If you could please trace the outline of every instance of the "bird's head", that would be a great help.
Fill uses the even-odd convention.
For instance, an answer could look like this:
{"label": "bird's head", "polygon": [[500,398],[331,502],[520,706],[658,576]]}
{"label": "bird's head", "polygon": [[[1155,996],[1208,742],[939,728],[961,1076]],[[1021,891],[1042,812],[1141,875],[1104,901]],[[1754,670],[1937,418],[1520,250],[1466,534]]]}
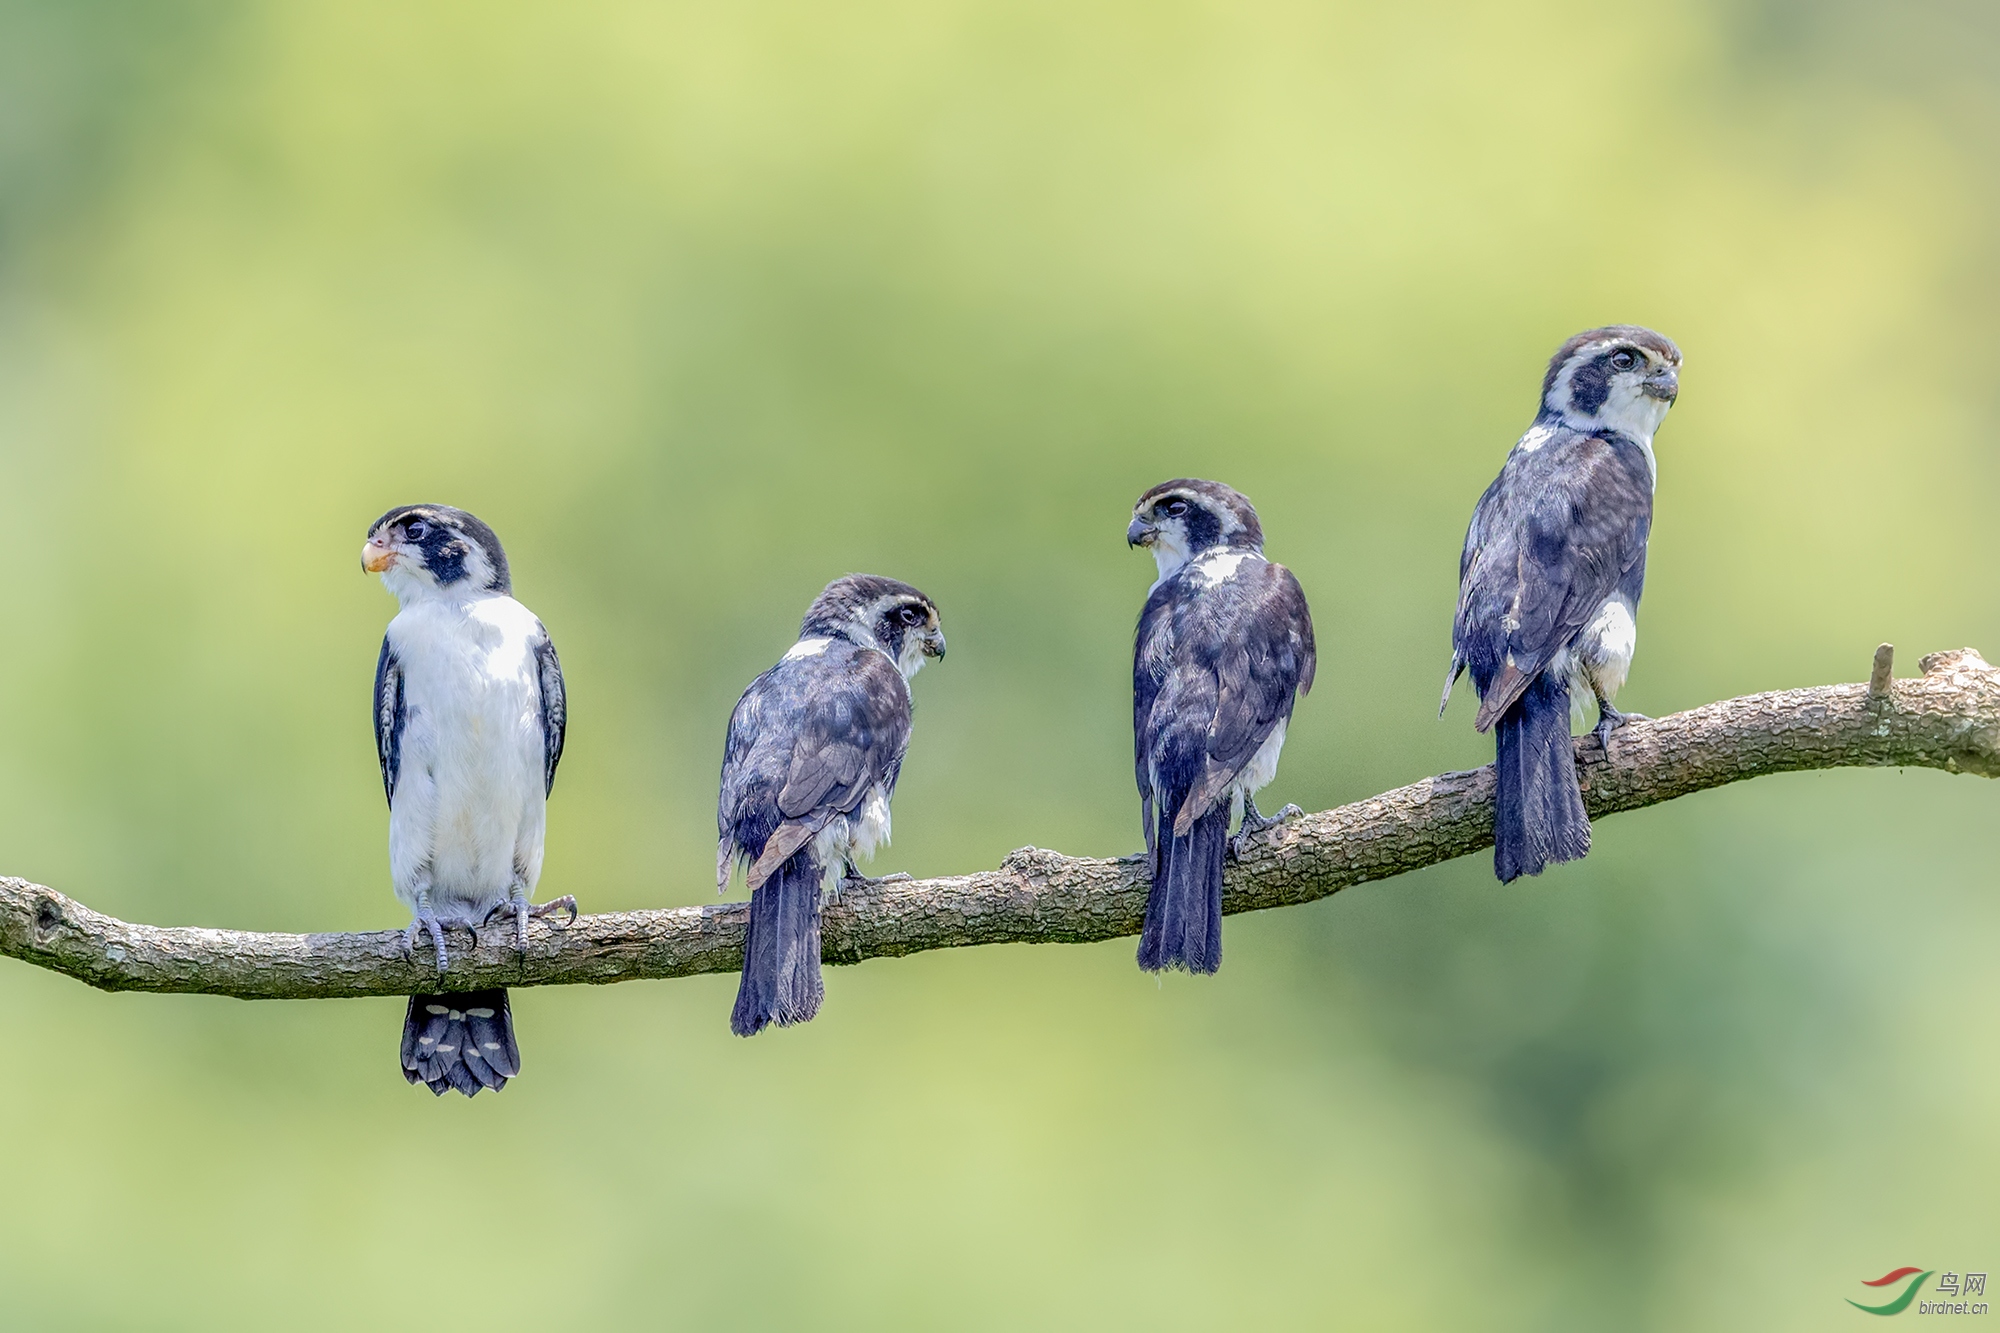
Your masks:
{"label": "bird's head", "polygon": [[428,596],[459,600],[511,592],[510,569],[499,539],[488,525],[468,512],[440,504],[417,504],[395,507],[371,524],[362,553],[362,569],[381,576],[386,587],[405,603]]}
{"label": "bird's head", "polygon": [[882,651],[894,661],[906,679],[914,676],[928,657],[944,658],[947,646],[937,609],[927,596],[912,586],[893,579],[859,574],[845,576],[830,583],[814,601],[802,623],[801,638],[832,637]]}
{"label": "bird's head", "polygon": [[1213,549],[1243,549],[1262,553],[1263,535],[1256,511],[1247,498],[1226,485],[1209,480],[1177,479],[1158,484],[1139,497],[1127,533],[1128,545],[1149,547],[1156,559],[1160,580],[1165,580],[1198,555]]}
{"label": "bird's head", "polygon": [[1647,444],[1677,396],[1681,352],[1669,338],[1640,326],[1609,326],[1580,333],[1566,341],[1551,360],[1543,386],[1541,415],[1580,430],[1614,429]]}

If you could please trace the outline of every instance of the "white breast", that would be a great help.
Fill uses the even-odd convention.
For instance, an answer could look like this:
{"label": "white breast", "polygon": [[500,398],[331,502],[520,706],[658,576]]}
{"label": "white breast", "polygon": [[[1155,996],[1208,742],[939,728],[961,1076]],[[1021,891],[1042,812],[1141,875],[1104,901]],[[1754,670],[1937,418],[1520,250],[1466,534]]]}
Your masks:
{"label": "white breast", "polygon": [[538,669],[531,644],[538,629],[534,615],[510,597],[491,597],[463,605],[426,600],[406,608],[390,623],[389,640],[404,672],[406,720],[390,830],[392,874],[398,896],[413,904],[419,888],[429,888],[433,910],[446,920],[479,920],[520,882],[530,893],[540,870],[544,825],[545,743],[541,721]]}

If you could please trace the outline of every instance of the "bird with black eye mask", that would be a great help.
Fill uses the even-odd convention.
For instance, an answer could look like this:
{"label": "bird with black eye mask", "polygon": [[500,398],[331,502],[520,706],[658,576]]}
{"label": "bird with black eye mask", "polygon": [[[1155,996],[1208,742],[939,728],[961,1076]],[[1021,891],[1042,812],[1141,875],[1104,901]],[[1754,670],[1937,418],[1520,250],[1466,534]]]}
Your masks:
{"label": "bird with black eye mask", "polygon": [[[1133,670],[1135,762],[1152,882],[1137,960],[1142,969],[1213,973],[1220,967],[1222,880],[1226,855],[1240,855],[1254,836],[1301,812],[1293,805],[1268,818],[1258,812],[1253,794],[1274,779],[1295,702],[1311,688],[1316,662],[1313,626],[1304,594],[1289,569],[1264,559],[1262,525],[1247,498],[1213,480],[1175,479],[1142,494],[1127,530],[1128,544],[1149,548],[1159,571],[1138,621]],[[1227,827],[1240,816],[1240,829],[1232,841]]]}
{"label": "bird with black eye mask", "polygon": [[[576,901],[567,896],[537,905],[530,901],[543,865],[546,799],[563,751],[568,708],[562,670],[549,636],[535,615],[513,598],[509,565],[496,534],[475,516],[449,506],[426,504],[394,508],[371,525],[361,560],[400,600],[377,659],[373,714],[380,766],[390,809],[390,862],[395,893],[414,913],[403,946],[412,955],[420,931],[428,933],[440,975],[448,971],[447,930],[455,925],[473,932],[497,916],[510,918],[516,948],[526,951],[529,919],[560,911],[575,919]],[[469,1096],[502,1086],[520,1070],[519,1053],[506,989],[414,995],[407,1006],[401,1053],[403,1074],[440,1095],[449,1087]]]}
{"label": "bird with black eye mask", "polygon": [[717,890],[726,889],[733,864],[742,863],[752,898],[742,975],[730,1025],[736,1034],[749,1037],[774,1022],[782,1026],[811,1020],[821,1005],[820,912],[823,895],[837,895],[844,883],[864,882],[854,863],[890,841],[890,804],[909,740],[912,710],[909,682],[929,657],[944,658],[946,646],[936,606],[907,583],[871,575],[849,575],[827,585],[805,615],[798,639],[778,663],[755,679],[740,698],[727,727],[718,801]]}
{"label": "bird with black eye mask", "polygon": [[1608,326],[1573,335],[1556,351],[1545,373],[1539,412],[1475,507],[1462,550],[1460,590],[1453,628],[1453,651],[1440,714],[1460,673],[1469,669],[1481,702],[1474,727],[1496,735],[1495,872],[1503,883],[1588,854],[1591,838],[1570,736],[1594,700],[1598,715],[1595,736],[1608,753],[1613,730],[1639,714],[1621,713],[1612,702],[1630,670],[1636,645],[1636,612],[1644,584],[1657,469],[1652,439],[1678,394],[1681,353],[1670,339],[1640,326]]}

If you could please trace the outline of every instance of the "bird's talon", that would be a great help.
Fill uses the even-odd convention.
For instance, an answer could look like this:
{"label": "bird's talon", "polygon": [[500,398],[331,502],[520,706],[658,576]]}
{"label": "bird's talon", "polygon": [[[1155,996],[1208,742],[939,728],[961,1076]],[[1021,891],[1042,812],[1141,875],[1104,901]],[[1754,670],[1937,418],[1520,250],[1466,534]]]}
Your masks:
{"label": "bird's talon", "polygon": [[565,895],[528,908],[528,915],[539,918],[555,915],[559,912],[566,912],[567,919],[564,925],[572,924],[579,918],[579,911],[576,899],[573,895]]}
{"label": "bird's talon", "polygon": [[836,882],[834,893],[836,900],[843,891],[877,888],[887,884],[913,881],[913,876],[906,872],[895,872],[878,877],[872,877],[851,870]]}
{"label": "bird's talon", "polygon": [[426,914],[417,918],[404,932],[405,958],[413,961],[415,943],[419,928],[429,933],[435,948],[437,971],[441,974],[448,970],[448,955],[443,924],[433,915]]}
{"label": "bird's talon", "polygon": [[1609,741],[1611,733],[1633,721],[1651,721],[1646,715],[1635,712],[1621,712],[1605,700],[1600,699],[1598,703],[1600,711],[1600,719],[1593,732],[1608,759],[1609,753]]}

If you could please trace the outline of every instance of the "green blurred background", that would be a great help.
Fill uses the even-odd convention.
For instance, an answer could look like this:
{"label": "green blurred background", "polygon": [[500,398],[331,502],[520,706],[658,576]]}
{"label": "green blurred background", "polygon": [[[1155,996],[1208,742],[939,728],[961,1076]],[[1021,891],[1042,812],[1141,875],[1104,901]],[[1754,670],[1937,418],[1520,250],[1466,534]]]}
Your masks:
{"label": "green blurred background", "polygon": [[[1658,519],[1630,705],[1655,715],[1747,691],[1862,678],[1874,646],[2000,649],[1992,523],[2000,410],[2000,16],[1981,3],[1357,4],[753,3],[749,5],[0,0],[0,512],[11,552],[0,682],[0,866],[132,919],[293,931],[398,927],[366,698],[390,597],[356,567],[366,523],[396,502],[444,499],[492,521],[566,662],[574,708],[541,889],[602,910],[710,901],[715,776],[726,713],[828,577],[861,569],[910,579],[940,601],[954,652],[916,683],[919,719],[882,871],[965,872],[1027,843],[1101,855],[1134,850],[1126,654],[1151,563],[1121,542],[1132,498],[1165,476],[1216,476],[1248,492],[1315,606],[1323,660],[1271,796],[1321,808],[1490,756],[1463,701],[1436,720],[1463,521],[1532,411],[1544,359],[1567,333],[1608,320],[1654,324],[1685,349],[1684,397],[1661,433]],[[1499,891],[1484,856],[1227,925],[1228,967],[1214,980],[1142,977],[1130,942],[949,952],[833,970],[818,1021],[744,1043],[726,1030],[733,977],[518,993],[525,1075],[502,1096],[435,1101],[397,1076],[398,1001],[279,1003],[106,994],[0,962],[0,1313],[20,1328],[690,1327],[1816,1329],[1865,1320],[1842,1302],[1891,1266],[2000,1270],[1994,786],[1944,774],[1852,771],[1771,778],[1603,822],[1589,861]]]}

